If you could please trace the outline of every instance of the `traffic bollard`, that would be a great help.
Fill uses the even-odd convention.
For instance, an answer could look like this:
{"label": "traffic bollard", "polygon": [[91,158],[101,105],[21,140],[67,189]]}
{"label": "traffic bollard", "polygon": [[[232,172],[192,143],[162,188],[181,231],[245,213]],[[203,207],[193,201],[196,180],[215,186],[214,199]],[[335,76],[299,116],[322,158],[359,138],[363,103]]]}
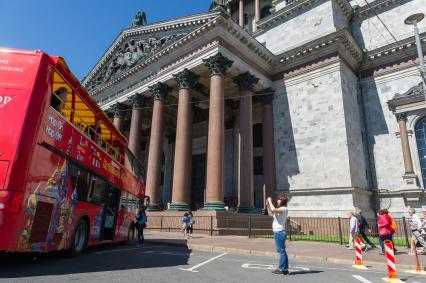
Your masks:
{"label": "traffic bollard", "polygon": [[410,270],[406,272],[419,275],[426,275],[426,271],[422,270],[422,268],[421,268],[417,252],[416,245],[414,240],[412,240],[412,245],[414,254],[416,261],[416,270]]}
{"label": "traffic bollard", "polygon": [[388,277],[386,278],[382,278],[384,282],[399,283],[404,282],[397,278],[396,263],[395,258],[394,249],[392,241],[388,240],[385,240],[384,243],[385,250],[386,260],[388,271]]}
{"label": "traffic bollard", "polygon": [[356,237],[355,242],[355,264],[351,267],[358,269],[364,269],[362,270],[368,269],[363,263],[363,259],[361,243],[360,237]]}

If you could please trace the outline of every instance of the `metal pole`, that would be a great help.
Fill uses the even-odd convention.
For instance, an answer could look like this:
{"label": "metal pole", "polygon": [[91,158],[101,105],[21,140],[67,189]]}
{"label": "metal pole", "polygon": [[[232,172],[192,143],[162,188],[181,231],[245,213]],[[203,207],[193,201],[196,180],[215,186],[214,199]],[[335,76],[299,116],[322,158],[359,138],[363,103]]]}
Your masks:
{"label": "metal pole", "polygon": [[420,69],[423,86],[424,95],[426,100],[426,73],[424,60],[424,56],[422,51],[421,44],[418,27],[417,25],[417,21],[413,21],[414,30],[418,55],[420,64]]}
{"label": "metal pole", "polygon": [[213,216],[210,216],[210,236],[214,235],[213,234]]}
{"label": "metal pole", "polygon": [[292,239],[292,226],[291,219],[292,218],[288,217],[289,229],[289,238],[290,242]]}
{"label": "metal pole", "polygon": [[162,233],[163,229],[163,215],[161,215],[160,218],[160,230]]}
{"label": "metal pole", "polygon": [[248,237],[251,238],[251,215],[249,215],[248,222]]}
{"label": "metal pole", "polygon": [[410,248],[410,245],[408,237],[408,231],[406,222],[406,218],[404,217],[402,217],[404,229],[404,234],[406,242],[407,248]]}
{"label": "metal pole", "polygon": [[343,237],[342,232],[341,219],[342,218],[338,217],[338,221],[339,235],[339,239],[340,245],[343,245]]}

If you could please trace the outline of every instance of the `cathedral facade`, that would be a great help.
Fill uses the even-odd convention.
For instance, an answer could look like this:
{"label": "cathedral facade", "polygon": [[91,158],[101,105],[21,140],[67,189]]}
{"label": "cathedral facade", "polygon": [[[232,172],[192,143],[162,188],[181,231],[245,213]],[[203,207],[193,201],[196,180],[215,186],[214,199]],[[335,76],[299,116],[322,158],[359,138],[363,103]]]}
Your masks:
{"label": "cathedral facade", "polygon": [[[84,85],[103,110],[111,113],[115,124],[129,139],[129,148],[146,166],[146,193],[151,199],[151,210],[178,210],[195,209],[214,210],[235,209],[240,212],[254,212],[263,208],[265,197],[285,193],[290,196],[289,207],[293,216],[314,216],[333,217],[342,216],[357,206],[370,216],[379,208],[387,208],[396,215],[404,213],[408,207],[419,208],[426,205],[426,103],[419,70],[413,27],[404,23],[404,19],[413,13],[426,13],[424,0],[226,0],[213,2],[208,12],[147,24],[145,13],[138,13],[130,28],[123,30],[83,81]],[[426,19],[419,24],[421,46],[426,50]]]}

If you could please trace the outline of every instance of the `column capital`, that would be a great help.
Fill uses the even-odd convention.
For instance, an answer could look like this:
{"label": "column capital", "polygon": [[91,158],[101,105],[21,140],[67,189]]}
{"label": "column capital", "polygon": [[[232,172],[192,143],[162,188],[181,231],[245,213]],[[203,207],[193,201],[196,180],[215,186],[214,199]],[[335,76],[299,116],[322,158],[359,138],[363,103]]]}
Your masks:
{"label": "column capital", "polygon": [[217,54],[206,59],[203,59],[203,63],[208,67],[209,72],[211,76],[214,75],[218,74],[225,75],[228,68],[232,66],[233,62],[227,58],[222,55],[221,53],[217,53]]}
{"label": "column capital", "polygon": [[163,101],[167,98],[166,97],[171,90],[172,88],[169,86],[163,83],[159,82],[159,83],[153,85],[149,87],[149,89],[152,94],[154,102],[155,100],[159,100]]}
{"label": "column capital", "polygon": [[244,73],[237,76],[233,78],[234,83],[236,83],[237,84],[240,91],[253,91],[254,85],[258,83],[259,79],[247,71],[247,72]]}
{"label": "column capital", "polygon": [[138,109],[143,108],[146,104],[146,98],[141,94],[135,94],[129,98],[129,102],[130,102],[133,108],[134,109]]}
{"label": "column capital", "polygon": [[398,113],[395,115],[398,122],[402,121],[406,121],[407,119],[407,114],[405,113]]}
{"label": "column capital", "polygon": [[110,109],[110,112],[112,112],[114,118],[124,118],[125,114],[125,105],[122,103],[116,102],[118,103],[113,104]]}
{"label": "column capital", "polygon": [[199,76],[197,75],[185,68],[184,70],[176,74],[173,74],[174,79],[175,79],[179,87],[179,89],[185,88],[194,89],[194,88],[196,85],[199,78]]}

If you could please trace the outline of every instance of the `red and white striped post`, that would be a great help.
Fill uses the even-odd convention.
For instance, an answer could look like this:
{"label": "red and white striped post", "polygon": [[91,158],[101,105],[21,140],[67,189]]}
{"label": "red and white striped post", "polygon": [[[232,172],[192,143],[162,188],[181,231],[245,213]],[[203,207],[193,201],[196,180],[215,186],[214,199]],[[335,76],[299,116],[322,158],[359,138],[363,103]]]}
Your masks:
{"label": "red and white striped post", "polygon": [[397,278],[396,263],[394,251],[393,242],[389,240],[385,240],[384,243],[388,272],[388,276],[387,278],[383,278],[384,281],[389,282],[404,282]]}
{"label": "red and white striped post", "polygon": [[363,265],[363,257],[362,253],[361,240],[359,236],[358,235],[355,239],[355,265],[353,265],[354,268],[359,269],[367,269],[367,267]]}

